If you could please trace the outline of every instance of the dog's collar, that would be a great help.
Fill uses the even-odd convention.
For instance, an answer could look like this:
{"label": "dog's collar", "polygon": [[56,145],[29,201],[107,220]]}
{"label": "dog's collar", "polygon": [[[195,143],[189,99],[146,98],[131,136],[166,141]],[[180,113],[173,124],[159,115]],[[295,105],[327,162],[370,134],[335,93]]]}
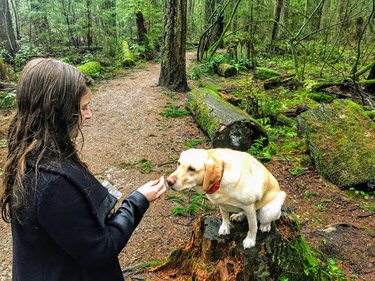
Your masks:
{"label": "dog's collar", "polygon": [[215,183],[208,189],[206,193],[208,194],[212,194],[218,190],[220,186],[220,179],[219,181]]}
{"label": "dog's collar", "polygon": [[220,184],[223,177],[224,171],[224,162],[222,162],[222,170],[220,179],[215,183],[207,190],[206,194],[212,194],[216,192],[220,187]]}

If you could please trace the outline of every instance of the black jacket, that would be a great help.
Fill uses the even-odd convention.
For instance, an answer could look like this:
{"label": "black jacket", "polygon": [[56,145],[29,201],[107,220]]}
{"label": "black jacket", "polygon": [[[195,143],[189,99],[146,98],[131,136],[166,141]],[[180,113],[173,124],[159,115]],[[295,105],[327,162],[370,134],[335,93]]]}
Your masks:
{"label": "black jacket", "polygon": [[57,165],[43,164],[40,168],[35,182],[35,168],[29,167],[26,178],[31,190],[28,194],[27,206],[12,214],[13,256],[13,281],[73,281],[77,280],[102,281],[111,281],[124,280],[117,256],[124,247],[149,206],[148,200],[140,193],[136,191],[124,200],[120,208],[111,214],[111,212],[117,201],[92,175],[82,168],[67,162]]}

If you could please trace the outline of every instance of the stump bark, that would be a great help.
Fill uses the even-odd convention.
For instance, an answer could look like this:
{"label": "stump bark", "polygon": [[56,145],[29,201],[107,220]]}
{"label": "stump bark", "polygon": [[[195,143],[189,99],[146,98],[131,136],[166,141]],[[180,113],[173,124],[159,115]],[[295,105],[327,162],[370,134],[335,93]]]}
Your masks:
{"label": "stump bark", "polygon": [[213,147],[229,148],[242,151],[245,151],[249,149],[256,139],[262,138],[264,139],[263,144],[268,145],[268,137],[264,128],[255,120],[249,115],[237,107],[223,100],[217,92],[206,88],[195,88],[187,95],[187,107],[192,113],[196,121],[202,129],[209,137],[211,140]]}
{"label": "stump bark", "polygon": [[[293,220],[287,215],[283,215],[280,219],[272,224],[272,230],[268,233],[257,232],[257,239],[255,247],[248,249],[243,248],[242,241],[245,237],[247,232],[247,223],[233,223],[230,236],[218,236],[218,230],[222,221],[216,218],[203,216],[197,219],[190,241],[182,248],[178,249],[172,253],[167,262],[155,268],[150,269],[148,273],[150,277],[167,275],[177,277],[181,280],[211,281],[222,280],[230,281],[237,280],[245,281],[254,280],[318,280],[327,280],[324,276],[320,276],[319,263],[312,251],[300,235]],[[306,268],[315,268],[310,272],[306,271]]]}

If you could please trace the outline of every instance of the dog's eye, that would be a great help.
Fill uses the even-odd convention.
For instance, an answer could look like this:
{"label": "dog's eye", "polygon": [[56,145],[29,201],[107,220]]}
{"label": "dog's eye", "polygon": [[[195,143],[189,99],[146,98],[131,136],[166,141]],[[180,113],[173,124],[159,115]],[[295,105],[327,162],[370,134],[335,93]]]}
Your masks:
{"label": "dog's eye", "polygon": [[177,162],[177,167],[180,166],[180,162]]}
{"label": "dog's eye", "polygon": [[190,172],[195,172],[196,170],[196,169],[190,166],[188,168],[189,173]]}

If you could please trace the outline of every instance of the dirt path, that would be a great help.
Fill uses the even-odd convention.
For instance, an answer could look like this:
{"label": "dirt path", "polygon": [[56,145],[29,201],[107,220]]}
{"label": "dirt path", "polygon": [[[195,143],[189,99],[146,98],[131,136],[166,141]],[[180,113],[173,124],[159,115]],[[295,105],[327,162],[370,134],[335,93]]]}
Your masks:
{"label": "dirt path", "polygon": [[[122,77],[105,82],[98,83],[95,88],[91,106],[93,113],[93,117],[83,129],[84,141],[82,156],[96,177],[100,180],[109,179],[125,196],[148,181],[167,175],[174,169],[176,161],[180,152],[185,149],[184,144],[188,139],[205,139],[204,135],[200,132],[190,116],[179,118],[166,118],[160,115],[169,102],[181,106],[184,95],[173,93],[167,94],[157,87],[160,68],[159,64],[148,63],[139,69],[130,72]],[[132,265],[145,261],[163,258],[176,247],[187,241],[191,231],[191,219],[172,216],[171,210],[173,203],[164,197],[153,203],[120,256],[122,266]],[[11,280],[11,243],[10,226],[0,219],[0,281],[6,281]],[[151,166],[152,171],[145,174],[141,172],[140,160],[148,161]],[[5,138],[7,117],[3,117],[2,123],[1,138]],[[1,148],[1,165],[7,150]]]}
{"label": "dirt path", "polygon": [[[185,142],[192,139],[207,139],[190,116],[179,118],[166,118],[160,115],[168,104],[183,105],[184,94],[168,93],[164,90],[156,87],[160,69],[159,64],[147,63],[141,68],[127,72],[123,77],[98,83],[94,91],[92,105],[93,117],[83,129],[85,139],[82,155],[92,171],[99,180],[109,179],[125,196],[149,180],[168,175],[174,169],[179,153],[185,149]],[[308,241],[331,257],[337,258],[348,277],[354,280],[375,280],[374,264],[375,260],[374,229],[375,225],[373,218],[360,207],[357,200],[348,199],[345,194],[316,174],[312,166],[299,177],[293,177],[288,171],[294,167],[285,160],[276,160],[266,164],[279,181],[281,186],[288,194],[286,204],[300,219],[303,233]],[[164,258],[175,248],[184,244],[190,237],[193,219],[173,216],[170,209],[177,205],[164,197],[153,203],[127,245],[120,255],[121,265],[125,267],[152,260]],[[11,238],[9,225],[0,220],[0,281],[11,281]],[[9,117],[3,116],[1,122],[0,138],[4,140]],[[150,173],[141,173],[141,161],[151,169]],[[0,164],[3,164],[6,148],[0,148]],[[188,59],[195,55],[189,52]]]}
{"label": "dirt path", "polygon": [[[101,84],[95,92],[92,102],[93,117],[83,131],[85,138],[83,153],[84,158],[97,178],[101,180],[108,179],[125,195],[150,180],[158,178],[163,175],[167,175],[174,169],[176,161],[180,152],[185,149],[184,144],[189,139],[204,139],[205,137],[198,129],[191,117],[177,118],[166,118],[160,115],[169,102],[180,105],[185,95],[175,93],[168,95],[162,92],[160,88],[156,87],[159,75],[160,68],[159,64],[147,63],[145,67],[126,76]],[[171,201],[164,198],[153,203],[120,256],[121,262],[125,266],[149,260],[164,258],[173,248],[187,240],[191,230],[190,219],[173,217],[170,209],[174,206]],[[151,163],[152,172],[148,174],[141,174],[139,162],[144,159]]]}

